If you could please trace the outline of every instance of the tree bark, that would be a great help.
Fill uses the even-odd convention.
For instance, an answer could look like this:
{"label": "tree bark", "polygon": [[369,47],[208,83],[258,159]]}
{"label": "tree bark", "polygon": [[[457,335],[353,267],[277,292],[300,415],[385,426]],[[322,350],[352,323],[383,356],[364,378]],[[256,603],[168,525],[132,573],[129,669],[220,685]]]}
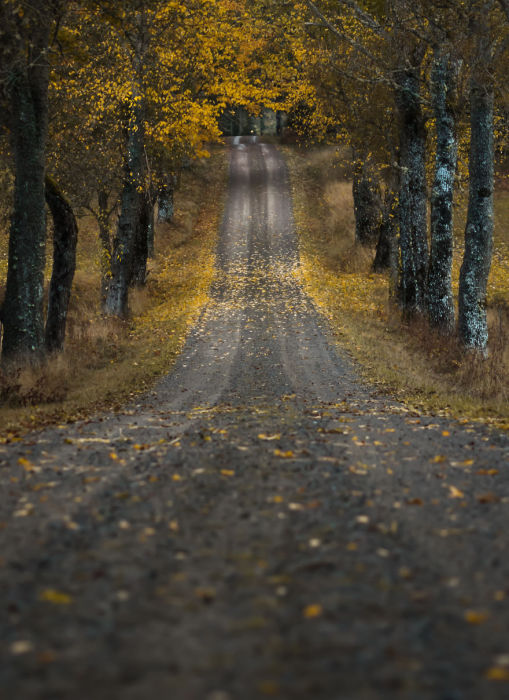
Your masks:
{"label": "tree bark", "polygon": [[45,187],[45,196],[53,218],[54,227],[53,238],[53,266],[49,292],[47,317],[45,331],[45,345],[48,352],[61,351],[64,344],[67,316],[72,286],[76,265],[76,251],[78,232],[77,222],[70,204],[54,182],[46,176]]}
{"label": "tree bark", "polygon": [[152,207],[149,195],[145,192],[142,199],[133,247],[132,264],[131,272],[128,284],[132,287],[137,286],[139,287],[145,285],[147,274],[148,242]]}
{"label": "tree bark", "polygon": [[153,192],[149,192],[147,196],[148,196],[148,203],[149,207],[148,212],[147,239],[147,249],[148,257],[153,258],[155,254],[155,200]]}
{"label": "tree bark", "polygon": [[426,299],[426,281],[428,261],[427,223],[426,160],[426,129],[420,101],[420,76],[418,67],[404,70],[400,80],[400,88],[397,93],[396,99],[400,120],[400,165],[401,169],[399,205],[400,251],[401,269],[399,287],[400,304],[405,314],[410,315],[424,311]]}
{"label": "tree bark", "polygon": [[439,49],[435,53],[431,80],[434,113],[436,125],[436,149],[434,181],[431,197],[431,245],[427,289],[428,313],[431,326],[448,333],[454,331],[455,315],[451,281],[453,246],[453,209],[454,187],[457,159],[457,144],[455,104],[459,62]]}
{"label": "tree bark", "polygon": [[1,313],[3,328],[2,362],[37,362],[44,356],[44,329],[43,302],[46,226],[44,177],[45,169],[47,130],[49,69],[46,57],[49,35],[49,22],[47,27],[39,26],[27,56],[19,57],[9,77],[10,119],[12,145],[15,162],[15,184],[13,208],[10,230],[6,291]]}
{"label": "tree bark", "polygon": [[167,182],[165,185],[161,185],[158,192],[158,222],[170,223],[173,219],[174,213],[174,177],[169,177]]}
{"label": "tree bark", "polygon": [[374,272],[382,272],[386,270],[390,270],[397,251],[397,192],[390,187],[387,187],[384,198],[381,223],[379,229],[379,236],[377,244],[375,257],[372,268]]}
{"label": "tree bark", "polygon": [[471,79],[470,96],[471,134],[469,168],[469,197],[467,219],[465,234],[465,251],[460,273],[458,330],[460,338],[465,347],[485,353],[487,348],[488,336],[486,305],[487,283],[491,264],[494,222],[493,213],[494,163],[494,89],[489,79],[482,79],[475,72]]}
{"label": "tree bark", "polygon": [[124,168],[124,179],[121,197],[121,209],[114,241],[111,259],[111,273],[105,305],[105,310],[107,314],[123,317],[127,316],[128,310],[128,289],[132,277],[134,249],[143,205],[144,145],[144,125],[142,100],[134,97],[126,130],[126,154]]}
{"label": "tree bark", "polygon": [[108,193],[101,189],[98,193],[98,212],[97,217],[99,229],[99,237],[101,245],[101,257],[100,261],[101,267],[101,303],[104,309],[104,307],[108,291],[111,272],[111,234],[109,221],[110,213],[108,206]]}
{"label": "tree bark", "polygon": [[363,245],[370,245],[375,244],[379,236],[381,220],[381,196],[379,183],[375,175],[365,162],[356,164],[354,170],[353,185],[352,189],[354,202],[355,224],[355,237],[357,242]]}

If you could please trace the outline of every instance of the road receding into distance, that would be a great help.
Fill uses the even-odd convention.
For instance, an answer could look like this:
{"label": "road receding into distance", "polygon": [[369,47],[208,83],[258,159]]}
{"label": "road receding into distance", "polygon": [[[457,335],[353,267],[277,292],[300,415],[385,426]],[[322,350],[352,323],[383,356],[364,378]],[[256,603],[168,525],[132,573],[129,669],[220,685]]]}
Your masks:
{"label": "road receding into distance", "polygon": [[235,700],[239,698],[471,700],[509,698],[509,560],[508,553],[509,479],[507,437],[478,425],[418,414],[361,383],[350,360],[333,344],[325,324],[295,280],[299,262],[286,166],[276,147],[245,136],[231,143],[229,190],[218,249],[217,274],[210,303],[191,334],[176,368],[149,394],[115,414],[39,432],[19,442],[0,446],[1,509],[0,514],[0,689],[5,699],[98,700]]}

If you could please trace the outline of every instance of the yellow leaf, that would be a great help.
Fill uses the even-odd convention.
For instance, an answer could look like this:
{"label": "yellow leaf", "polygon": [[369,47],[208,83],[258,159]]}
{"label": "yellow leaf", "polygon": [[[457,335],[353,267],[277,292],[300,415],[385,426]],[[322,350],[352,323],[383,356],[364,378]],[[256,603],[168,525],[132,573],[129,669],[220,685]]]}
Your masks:
{"label": "yellow leaf", "polygon": [[303,616],[307,619],[313,619],[319,617],[323,614],[323,607],[319,604],[311,604],[306,607],[303,612]]}
{"label": "yellow leaf", "polygon": [[290,450],[286,451],[282,451],[282,450],[277,449],[275,450],[274,451],[274,455],[283,458],[293,458],[294,456],[294,452]]}
{"label": "yellow leaf", "polygon": [[485,674],[485,678],[489,680],[502,681],[509,681],[509,668],[504,668],[495,666],[488,669]]}
{"label": "yellow leaf", "polygon": [[173,475],[172,476],[172,480],[177,482],[182,480],[182,478],[179,474],[175,474]]}
{"label": "yellow leaf", "polygon": [[221,472],[220,472],[223,476],[227,476],[230,477],[235,475],[235,473],[233,470],[225,469],[221,469]]}
{"label": "yellow leaf", "polygon": [[54,589],[46,589],[39,594],[39,598],[41,601],[50,602],[54,604],[61,605],[69,605],[72,601],[72,597],[66,593],[60,592]]}
{"label": "yellow leaf", "polygon": [[482,611],[466,610],[464,615],[465,619],[469,624],[476,625],[481,624],[486,621],[488,617],[488,613]]}
{"label": "yellow leaf", "polygon": [[449,488],[449,494],[450,498],[464,498],[464,493],[460,490],[454,486],[450,485]]}
{"label": "yellow leaf", "polygon": [[434,463],[443,463],[446,461],[446,457],[443,455],[436,455],[431,461]]}
{"label": "yellow leaf", "polygon": [[26,471],[33,471],[34,469],[33,465],[32,464],[28,459],[22,457],[18,459],[18,464],[23,467]]}
{"label": "yellow leaf", "polygon": [[269,435],[264,433],[260,433],[259,435],[258,433],[258,439],[263,440],[269,441],[278,439],[282,438],[280,434]]}

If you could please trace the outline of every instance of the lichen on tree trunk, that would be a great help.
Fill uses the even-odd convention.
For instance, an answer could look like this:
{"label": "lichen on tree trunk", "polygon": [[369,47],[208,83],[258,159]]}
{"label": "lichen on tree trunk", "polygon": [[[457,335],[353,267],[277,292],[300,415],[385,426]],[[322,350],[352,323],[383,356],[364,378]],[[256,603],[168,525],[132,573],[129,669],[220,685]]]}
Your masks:
{"label": "lichen on tree trunk", "polygon": [[434,58],[431,83],[436,130],[436,148],[434,181],[431,196],[431,246],[428,272],[427,301],[430,324],[444,332],[453,332],[455,321],[455,317],[451,278],[453,249],[453,209],[454,187],[457,159],[457,143],[455,107],[459,62],[446,52],[436,49]]}
{"label": "lichen on tree trunk", "polygon": [[399,78],[399,87],[396,98],[400,119],[400,167],[401,171],[399,199],[400,263],[399,301],[404,312],[407,316],[424,311],[426,298],[426,283],[428,260],[427,223],[426,160],[426,136],[425,119],[421,110],[419,68],[405,68]]}
{"label": "lichen on tree trunk", "polygon": [[174,213],[174,189],[173,178],[169,177],[166,185],[161,185],[158,192],[158,222],[170,223],[173,219]]}
{"label": "lichen on tree trunk", "polygon": [[494,114],[493,110],[494,98],[493,87],[489,79],[482,79],[474,73],[471,79],[470,97],[471,135],[469,167],[469,197],[467,219],[465,234],[465,251],[460,273],[458,330],[460,338],[465,347],[485,353],[487,348],[488,334],[486,304],[487,284],[491,264],[494,222],[493,203],[494,171]]}

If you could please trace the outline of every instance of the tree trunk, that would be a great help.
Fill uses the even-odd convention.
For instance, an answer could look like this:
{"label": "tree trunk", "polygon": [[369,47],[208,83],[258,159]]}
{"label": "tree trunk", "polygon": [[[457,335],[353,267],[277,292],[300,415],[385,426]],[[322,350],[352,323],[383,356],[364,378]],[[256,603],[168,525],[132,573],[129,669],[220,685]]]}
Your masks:
{"label": "tree trunk", "polygon": [[48,65],[45,57],[48,43],[49,28],[41,27],[33,40],[33,44],[26,59],[20,59],[13,69],[9,78],[9,89],[12,145],[15,161],[15,184],[13,208],[10,230],[6,291],[1,313],[3,328],[2,361],[28,362],[40,361],[44,354],[44,332],[43,299],[46,227],[44,175],[46,151],[48,102]]}
{"label": "tree trunk", "polygon": [[104,309],[108,291],[111,274],[111,234],[109,220],[110,212],[108,208],[108,194],[105,190],[98,191],[98,215],[99,237],[101,245],[101,304]]}
{"label": "tree trunk", "polygon": [[147,236],[147,253],[149,258],[153,258],[155,254],[155,209],[156,199],[153,188],[150,188],[147,194],[148,200],[148,213]]}
{"label": "tree trunk", "polygon": [[53,241],[53,267],[48,300],[48,307],[45,334],[45,343],[48,353],[62,350],[64,342],[67,317],[72,285],[76,266],[76,251],[78,231],[77,223],[71,206],[57,186],[50,178],[46,176],[45,189],[46,199],[52,215],[54,224]]}
{"label": "tree trunk", "polygon": [[111,257],[111,275],[105,305],[105,313],[125,318],[128,311],[128,289],[132,275],[134,250],[143,202],[144,146],[144,131],[142,101],[135,98],[130,108],[130,115],[126,130],[126,155],[124,169],[124,179],[121,197],[121,209]]}
{"label": "tree trunk", "polygon": [[494,156],[494,133],[493,114],[494,92],[489,79],[482,80],[475,73],[471,79],[470,98],[471,132],[469,167],[469,198],[465,238],[465,251],[460,274],[459,297],[459,336],[465,347],[486,353],[488,339],[486,300],[487,284],[491,263],[494,221],[493,216]]}
{"label": "tree trunk", "polygon": [[174,185],[173,178],[168,178],[168,182],[160,187],[158,193],[158,222],[170,223],[173,219],[174,213]]}
{"label": "tree trunk", "polygon": [[397,253],[397,193],[391,187],[387,187],[384,197],[382,216],[382,220],[379,229],[379,235],[374,262],[372,268],[374,272],[382,272],[386,270],[391,270],[391,265]]}
{"label": "tree trunk", "polygon": [[375,244],[379,236],[381,221],[381,196],[379,183],[375,175],[365,162],[360,163],[358,162],[354,169],[353,185],[352,189],[354,202],[355,224],[355,238],[357,242],[363,245],[370,245]]}
{"label": "tree trunk", "polygon": [[427,294],[429,319],[432,326],[449,333],[454,329],[455,319],[451,277],[453,248],[453,208],[454,186],[457,161],[457,146],[455,106],[456,87],[458,78],[459,62],[447,54],[437,51],[434,60],[432,74],[432,92],[436,129],[436,150],[434,182],[431,197],[431,247],[428,274]]}
{"label": "tree trunk", "polygon": [[147,271],[148,245],[151,215],[150,211],[152,207],[149,195],[145,192],[143,195],[142,204],[139,214],[138,223],[133,247],[132,264],[131,272],[129,282],[129,286],[142,286],[146,283]]}
{"label": "tree trunk", "polygon": [[412,315],[425,309],[428,256],[427,227],[426,158],[426,130],[420,102],[420,93],[419,68],[405,70],[400,81],[400,88],[397,94],[397,103],[400,119],[400,163],[401,171],[399,205],[400,250],[401,270],[399,289],[400,303],[406,315]]}

